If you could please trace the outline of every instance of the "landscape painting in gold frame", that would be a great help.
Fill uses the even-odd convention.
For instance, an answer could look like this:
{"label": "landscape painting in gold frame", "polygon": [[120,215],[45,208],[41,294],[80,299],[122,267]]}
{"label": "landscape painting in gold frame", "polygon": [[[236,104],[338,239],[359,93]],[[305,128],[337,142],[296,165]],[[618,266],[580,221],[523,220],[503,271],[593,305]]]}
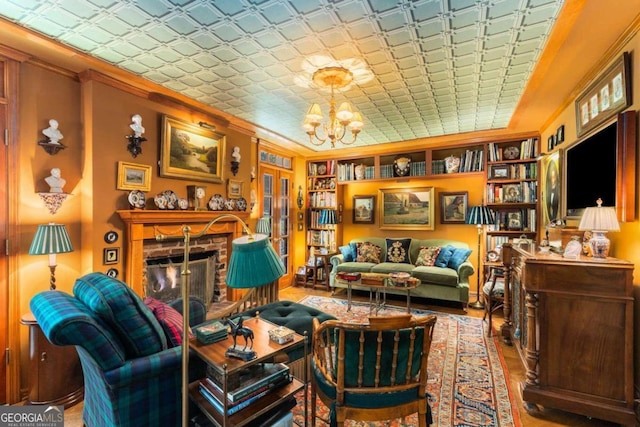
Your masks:
{"label": "landscape painting in gold frame", "polygon": [[223,183],[223,162],[226,138],[223,134],[218,133],[206,128],[165,115],[162,115],[162,122],[160,176],[218,183]]}
{"label": "landscape painting in gold frame", "polygon": [[434,203],[434,187],[419,187],[417,188],[385,188],[379,189],[379,228],[391,230],[434,230],[435,226]]}
{"label": "landscape painting in gold frame", "polygon": [[151,185],[151,181],[152,167],[148,165],[139,164],[121,161],[119,161],[118,166],[117,183],[116,188],[119,190],[131,190],[150,191]]}

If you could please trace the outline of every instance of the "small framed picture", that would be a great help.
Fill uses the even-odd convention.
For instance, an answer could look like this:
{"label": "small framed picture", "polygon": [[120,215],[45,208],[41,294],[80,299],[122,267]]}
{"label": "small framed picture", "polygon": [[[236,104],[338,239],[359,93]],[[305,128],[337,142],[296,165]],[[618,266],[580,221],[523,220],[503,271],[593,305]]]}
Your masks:
{"label": "small framed picture", "polygon": [[243,182],[241,181],[229,179],[228,181],[227,192],[227,198],[232,199],[241,198],[243,194]]}
{"label": "small framed picture", "polygon": [[303,223],[302,222],[298,222],[297,226],[297,230],[299,231],[303,231],[304,229]]}
{"label": "small framed picture", "polygon": [[150,191],[151,185],[152,166],[119,161],[118,164],[118,171],[116,188],[119,190],[131,190]]}
{"label": "small framed picture", "polygon": [[116,264],[119,262],[119,248],[105,248],[103,251],[103,264],[105,265]]}
{"label": "small framed picture", "polygon": [[518,184],[509,184],[503,186],[503,202],[521,202],[521,198],[520,185]]}
{"label": "small framed picture", "polygon": [[507,215],[507,228],[510,230],[521,230],[523,229],[522,220],[522,213],[518,211],[513,211],[515,212],[509,212]]}
{"label": "small framed picture", "polygon": [[441,213],[440,222],[443,224],[464,224],[466,216],[468,204],[468,192],[464,191],[465,192],[441,192],[440,197]]}
{"label": "small framed picture", "polygon": [[509,167],[506,165],[496,165],[491,167],[491,179],[507,179],[509,176]]}
{"label": "small framed picture", "polygon": [[303,221],[304,217],[304,213],[301,211],[300,210],[297,214],[297,217],[298,221]]}
{"label": "small framed picture", "polygon": [[375,217],[375,201],[376,196],[372,195],[357,195],[353,197],[353,224],[373,224]]}

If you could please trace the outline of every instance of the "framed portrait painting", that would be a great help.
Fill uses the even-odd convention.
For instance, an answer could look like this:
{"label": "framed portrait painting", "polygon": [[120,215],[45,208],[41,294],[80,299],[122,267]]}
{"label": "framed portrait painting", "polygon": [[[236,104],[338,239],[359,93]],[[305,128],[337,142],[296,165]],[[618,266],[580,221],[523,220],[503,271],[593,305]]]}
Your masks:
{"label": "framed portrait painting", "polygon": [[541,162],[542,169],[541,190],[540,195],[542,202],[542,225],[546,226],[552,221],[561,218],[561,200],[562,192],[560,168],[561,166],[561,149],[544,157]]}
{"label": "framed portrait painting", "polygon": [[225,136],[206,128],[165,115],[162,115],[160,176],[218,183],[223,183],[223,163],[225,147]]}
{"label": "framed portrait painting", "polygon": [[464,191],[465,192],[440,192],[440,199],[441,213],[440,222],[443,224],[464,224],[468,206],[468,192]]}
{"label": "framed portrait painting", "polygon": [[418,188],[387,188],[379,189],[379,211],[378,220],[380,229],[405,230],[434,230],[435,226],[434,221],[434,187],[420,187]]}
{"label": "framed portrait painting", "polygon": [[353,198],[353,224],[373,224],[375,219],[375,203],[376,195],[354,195]]}

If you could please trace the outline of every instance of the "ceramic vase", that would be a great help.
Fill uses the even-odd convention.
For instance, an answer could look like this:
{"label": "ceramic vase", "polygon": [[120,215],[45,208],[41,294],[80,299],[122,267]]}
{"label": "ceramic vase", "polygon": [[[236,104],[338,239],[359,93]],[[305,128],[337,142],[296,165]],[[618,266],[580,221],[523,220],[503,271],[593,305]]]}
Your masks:
{"label": "ceramic vase", "polygon": [[445,164],[446,172],[449,173],[457,173],[459,170],[460,162],[460,158],[458,157],[453,156],[449,156],[444,159],[445,160]]}

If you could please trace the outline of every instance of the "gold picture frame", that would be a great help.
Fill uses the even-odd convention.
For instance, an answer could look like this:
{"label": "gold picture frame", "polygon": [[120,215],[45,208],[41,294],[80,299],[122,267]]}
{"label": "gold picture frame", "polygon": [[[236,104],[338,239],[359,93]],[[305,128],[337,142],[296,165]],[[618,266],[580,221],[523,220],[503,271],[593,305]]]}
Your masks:
{"label": "gold picture frame", "polygon": [[562,150],[558,150],[546,155],[541,161],[541,170],[542,174],[540,182],[540,197],[542,207],[541,211],[542,215],[542,226],[548,226],[551,222],[562,218],[563,214],[562,193]]}
{"label": "gold picture frame", "polygon": [[577,136],[580,137],[631,105],[631,83],[630,78],[631,62],[629,52],[624,52],[614,63],[591,84],[575,101],[577,132]]}
{"label": "gold picture frame", "polygon": [[243,181],[229,179],[227,185],[227,199],[238,199],[243,197]]}
{"label": "gold picture frame", "polygon": [[164,114],[162,118],[160,176],[218,183],[223,183],[223,163],[226,140],[224,135],[211,130]]}
{"label": "gold picture frame", "polygon": [[415,188],[385,188],[379,189],[379,229],[402,230],[434,230],[435,226],[434,191],[434,187],[419,187]]}
{"label": "gold picture frame", "polygon": [[119,190],[131,190],[150,191],[151,185],[152,166],[121,161],[119,161],[118,164],[117,181],[116,188]]}

